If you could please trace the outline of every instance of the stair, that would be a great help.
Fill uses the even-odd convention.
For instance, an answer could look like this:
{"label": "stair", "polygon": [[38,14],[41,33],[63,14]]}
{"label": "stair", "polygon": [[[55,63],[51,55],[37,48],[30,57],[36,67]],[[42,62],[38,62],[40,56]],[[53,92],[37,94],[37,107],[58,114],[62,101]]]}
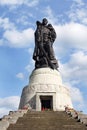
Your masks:
{"label": "stair", "polygon": [[79,122],[75,121],[77,120],[73,118],[69,115],[64,112],[60,111],[56,112],[52,111],[43,111],[39,112],[33,111],[28,111],[24,116],[19,118],[16,124],[10,124],[10,125],[7,130],[87,130],[87,127],[83,124]]}

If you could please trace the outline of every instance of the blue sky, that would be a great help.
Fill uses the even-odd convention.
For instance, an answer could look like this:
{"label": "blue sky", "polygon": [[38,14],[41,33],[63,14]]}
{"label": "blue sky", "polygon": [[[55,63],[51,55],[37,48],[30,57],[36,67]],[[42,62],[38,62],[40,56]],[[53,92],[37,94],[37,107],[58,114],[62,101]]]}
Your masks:
{"label": "blue sky", "polygon": [[72,100],[74,108],[77,110],[83,110],[84,113],[87,113],[87,78],[87,0],[43,0],[0,0],[0,56],[0,116],[4,115],[2,114],[7,114],[9,110],[16,110],[18,107],[19,102],[22,90],[24,86],[28,84],[29,80],[29,76],[32,71],[34,68],[34,62],[32,59],[32,55],[34,48],[34,32],[36,28],[36,20],[40,20],[40,21],[45,17],[48,19],[49,23],[53,24],[57,34],[57,38],[54,44],[55,53],[57,60],[58,58],[59,66],[59,70],[61,74],[63,80],[63,84],[67,86],[70,90]]}

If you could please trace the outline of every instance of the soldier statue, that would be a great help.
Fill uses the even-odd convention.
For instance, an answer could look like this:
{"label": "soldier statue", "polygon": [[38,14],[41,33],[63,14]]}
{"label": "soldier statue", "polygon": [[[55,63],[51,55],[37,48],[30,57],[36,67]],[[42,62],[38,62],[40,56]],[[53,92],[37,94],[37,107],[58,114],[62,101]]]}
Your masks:
{"label": "soldier statue", "polygon": [[42,24],[40,21],[36,21],[37,29],[36,27],[35,36],[35,47],[33,55],[33,59],[35,60],[35,68],[48,67],[53,68],[51,69],[56,69],[58,68],[58,64],[56,59],[54,55],[53,44],[56,38],[56,33],[52,25],[50,24],[48,24],[48,20],[45,18],[42,20]]}

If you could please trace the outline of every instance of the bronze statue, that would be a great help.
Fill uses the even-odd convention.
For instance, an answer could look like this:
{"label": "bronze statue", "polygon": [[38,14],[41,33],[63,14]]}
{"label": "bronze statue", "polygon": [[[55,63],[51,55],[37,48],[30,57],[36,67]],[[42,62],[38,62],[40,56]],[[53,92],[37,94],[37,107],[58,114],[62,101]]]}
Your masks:
{"label": "bronze statue", "polygon": [[42,21],[42,23],[38,21],[36,21],[37,29],[36,27],[35,36],[35,47],[33,55],[33,59],[35,60],[35,68],[48,67],[53,68],[51,69],[56,69],[58,68],[58,64],[56,59],[54,55],[53,44],[56,38],[56,33],[52,25],[47,23],[49,22],[48,21],[45,17]]}

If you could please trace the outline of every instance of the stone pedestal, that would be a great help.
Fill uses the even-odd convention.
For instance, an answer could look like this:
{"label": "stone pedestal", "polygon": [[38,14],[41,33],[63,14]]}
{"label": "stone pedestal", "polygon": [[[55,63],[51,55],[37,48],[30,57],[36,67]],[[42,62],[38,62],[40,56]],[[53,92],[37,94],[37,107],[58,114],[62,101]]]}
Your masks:
{"label": "stone pedestal", "polygon": [[46,101],[48,105],[50,104],[51,109],[55,111],[65,110],[65,106],[67,106],[71,108],[73,107],[72,104],[69,91],[62,83],[62,80],[60,74],[57,70],[55,70],[48,68],[39,68],[41,69],[37,69],[33,71],[30,77],[29,81],[29,85],[23,88],[23,89],[22,93],[19,107],[20,109],[27,105],[31,108],[37,110],[37,111],[41,111],[42,108],[45,102],[46,104]]}

